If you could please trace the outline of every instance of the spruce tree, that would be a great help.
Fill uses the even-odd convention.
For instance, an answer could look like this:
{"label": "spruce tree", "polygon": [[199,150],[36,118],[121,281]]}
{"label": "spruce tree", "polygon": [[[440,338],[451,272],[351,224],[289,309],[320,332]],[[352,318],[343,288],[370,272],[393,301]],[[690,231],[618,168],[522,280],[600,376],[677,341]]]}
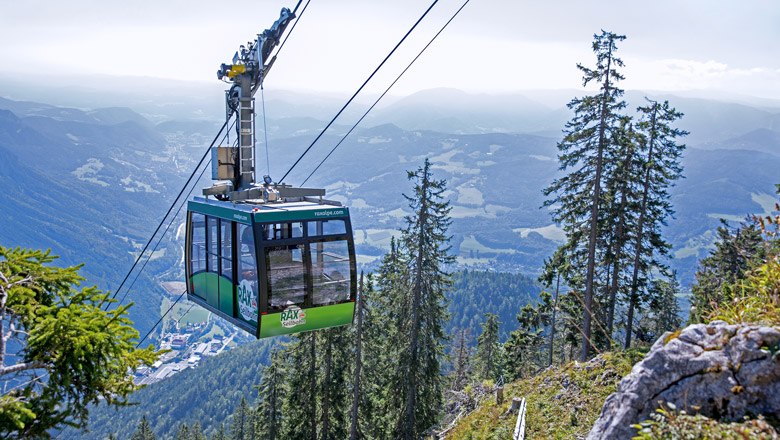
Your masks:
{"label": "spruce tree", "polygon": [[477,339],[477,347],[475,357],[475,367],[477,378],[483,380],[487,379],[497,381],[501,374],[501,347],[499,339],[499,329],[500,323],[497,315],[490,313],[486,313],[481,333]]}
{"label": "spruce tree", "polygon": [[406,259],[409,288],[395,293],[394,300],[400,311],[396,324],[398,330],[395,345],[400,350],[393,383],[400,402],[401,414],[397,421],[394,437],[407,440],[418,439],[435,424],[443,404],[443,382],[440,372],[443,353],[444,327],[447,317],[446,301],[444,293],[450,283],[450,276],[443,268],[454,261],[449,251],[447,230],[451,222],[449,215],[449,203],[444,200],[445,181],[432,179],[430,160],[426,159],[423,166],[407,175],[415,183],[412,196],[405,196],[412,211],[405,219],[406,225],[401,234],[402,247],[407,255]]}
{"label": "spruce tree", "polygon": [[307,332],[295,335],[285,349],[287,356],[284,370],[286,375],[285,387],[286,393],[283,400],[284,423],[281,437],[286,439],[317,440],[317,349],[317,332]]}
{"label": "spruce tree", "polygon": [[220,424],[219,427],[212,437],[212,440],[228,440],[228,438],[225,432],[224,424]]}
{"label": "spruce tree", "polygon": [[192,440],[206,440],[206,437],[204,433],[201,425],[199,422],[195,422],[195,423],[189,430],[189,439]]}
{"label": "spruce tree", "polygon": [[235,411],[232,417],[231,440],[246,440],[251,439],[253,434],[252,425],[253,424],[252,411],[245,398],[242,398],[238,407]]}
{"label": "spruce tree", "polygon": [[394,240],[391,240],[391,252],[385,256],[378,272],[380,276],[378,284],[383,285],[382,290],[375,290],[372,275],[367,276],[362,294],[363,302],[361,308],[363,316],[363,328],[362,332],[363,342],[363,364],[361,370],[361,389],[359,401],[357,436],[361,438],[376,439],[391,438],[399,412],[394,400],[395,393],[392,382],[397,361],[397,348],[392,345],[397,339],[394,327],[391,323],[390,318],[393,308],[392,299],[394,295],[389,294],[395,282],[390,280],[397,274],[391,267],[396,267],[401,272],[397,266],[399,261]]}
{"label": "spruce tree", "polygon": [[610,141],[614,137],[612,132],[620,128],[620,112],[627,104],[622,100],[623,90],[615,86],[623,77],[616,68],[623,67],[623,61],[616,56],[617,43],[624,40],[625,36],[604,31],[599,35],[595,35],[592,47],[597,59],[596,67],[592,69],[578,63],[577,68],[583,73],[583,83],[586,87],[591,82],[599,83],[600,93],[582,98],[575,98],[567,106],[575,112],[574,118],[566,124],[564,139],[558,144],[560,168],[568,174],[554,181],[544,192],[546,196],[555,195],[544,204],[553,208],[553,219],[563,227],[569,241],[568,249],[574,252],[585,265],[585,273],[582,299],[583,307],[581,328],[582,332],[580,358],[583,362],[589,357],[592,340],[592,321],[594,317],[594,297],[596,273],[597,245],[599,240],[601,212],[603,206],[602,181],[605,163],[610,164],[615,155],[614,148]]}
{"label": "spruce tree", "polygon": [[677,143],[679,138],[689,134],[671,125],[684,115],[671,107],[667,100],[660,104],[655,101],[648,100],[649,105],[637,107],[642,119],[637,124],[637,131],[643,135],[644,165],[641,197],[635,237],[633,267],[628,298],[629,304],[627,314],[625,348],[630,347],[633,330],[634,313],[640,302],[639,291],[648,271],[664,267],[655,259],[655,255],[666,255],[670,246],[661,236],[660,229],[665,223],[667,217],[672,215],[673,211],[669,198],[668,188],[683,174],[680,161],[685,145]]}
{"label": "spruce tree", "polygon": [[556,334],[556,321],[560,294],[561,278],[567,278],[570,269],[563,249],[559,248],[549,260],[545,260],[543,271],[538,280],[548,288],[554,287],[554,291],[552,299],[550,322],[548,338],[548,366],[553,364],[554,358],[554,345]]}
{"label": "spruce tree", "polygon": [[156,437],[145,415],[144,415],[138,425],[135,431],[131,436],[131,440],[156,440]]}
{"label": "spruce tree", "polygon": [[190,440],[190,431],[186,424],[180,424],[180,425],[175,437],[175,440]]}
{"label": "spruce tree", "polygon": [[264,368],[261,382],[258,388],[259,394],[259,400],[256,415],[255,432],[258,438],[264,440],[276,440],[279,436],[282,423],[282,404],[285,387],[285,368],[283,356],[283,352],[278,349],[274,349],[270,358],[270,364]]}
{"label": "spruce tree", "polygon": [[450,358],[454,358],[451,389],[454,391],[461,391],[465,387],[469,380],[471,373],[471,366],[470,351],[468,343],[468,329],[463,329],[457,332],[456,344],[453,348],[453,352]]}
{"label": "spruce tree", "polygon": [[320,369],[318,383],[318,401],[320,409],[319,420],[319,438],[323,440],[341,440],[348,437],[349,382],[348,369],[344,367],[353,361],[350,355],[351,346],[348,341],[349,329],[345,327],[339,327],[320,331],[321,347],[318,354]]}
{"label": "spruce tree", "polygon": [[356,304],[354,336],[355,346],[354,345],[355,358],[352,382],[353,394],[350,415],[350,432],[349,436],[350,440],[357,440],[359,436],[359,415],[361,396],[362,391],[361,386],[363,359],[363,322],[365,315],[365,293],[364,275],[361,270],[358,288],[358,295]]}

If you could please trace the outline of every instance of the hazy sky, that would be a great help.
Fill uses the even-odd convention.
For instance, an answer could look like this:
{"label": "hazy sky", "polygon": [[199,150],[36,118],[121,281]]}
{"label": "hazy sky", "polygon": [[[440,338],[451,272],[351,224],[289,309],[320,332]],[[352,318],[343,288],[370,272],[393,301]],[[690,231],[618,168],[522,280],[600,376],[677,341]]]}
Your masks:
{"label": "hazy sky", "polygon": [[[602,28],[627,35],[618,52],[626,63],[624,88],[671,91],[708,89],[780,99],[780,0],[531,1],[495,0],[473,0],[396,88],[398,94],[434,87],[454,87],[470,91],[494,92],[529,89],[576,88],[581,84],[576,62],[592,65],[595,59],[590,51],[591,36]],[[294,7],[296,0],[266,0],[219,2],[195,0],[114,0],[24,1],[0,0],[0,73],[24,76],[28,73],[67,75],[105,74],[158,77],[217,83],[215,73],[220,63],[229,61],[237,47],[274,22],[282,6]],[[347,91],[354,90],[430,3],[426,0],[313,0],[266,81],[266,88]],[[433,11],[378,80],[373,90],[386,86],[464,0],[439,0]]]}

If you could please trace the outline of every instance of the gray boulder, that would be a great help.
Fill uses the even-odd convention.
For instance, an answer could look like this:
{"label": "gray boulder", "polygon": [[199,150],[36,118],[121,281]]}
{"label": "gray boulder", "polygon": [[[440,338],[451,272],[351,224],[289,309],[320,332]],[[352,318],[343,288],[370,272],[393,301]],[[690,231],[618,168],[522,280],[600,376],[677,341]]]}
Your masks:
{"label": "gray boulder", "polygon": [[668,332],[654,343],[650,351],[619,384],[617,392],[607,398],[600,416],[589,433],[587,440],[608,439],[631,439],[637,432],[630,426],[648,419],[661,403],[671,402],[680,410],[685,410],[690,414],[699,413],[715,419],[740,420],[745,416],[763,415],[780,420],[780,331],[774,328],[751,325],[730,325],[720,320],[707,324],[698,324],[687,327],[676,337]]}

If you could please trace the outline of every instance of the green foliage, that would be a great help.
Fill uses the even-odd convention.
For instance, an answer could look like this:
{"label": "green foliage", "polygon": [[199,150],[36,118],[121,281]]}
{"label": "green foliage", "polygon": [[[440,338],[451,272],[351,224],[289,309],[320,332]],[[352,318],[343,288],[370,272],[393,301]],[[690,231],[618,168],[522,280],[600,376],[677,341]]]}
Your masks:
{"label": "green foliage", "polygon": [[153,348],[137,349],[134,340],[139,337],[127,315],[127,304],[105,312],[101,307],[111,302],[106,294],[94,287],[78,288],[83,279],[78,273],[80,266],[61,268],[49,265],[57,258],[46,252],[18,248],[10,249],[0,246],[0,376],[13,387],[0,400],[0,433],[7,437],[47,437],[50,429],[67,425],[83,428],[86,424],[89,405],[101,400],[110,405],[124,405],[129,394],[137,388],[128,372],[154,362],[157,356]]}
{"label": "green foliage", "polygon": [[671,404],[668,409],[664,408],[658,409],[656,413],[651,415],[651,419],[635,426],[639,434],[633,439],[638,440],[682,440],[686,439],[697,440],[767,440],[776,439],[778,435],[774,428],[760,417],[753,420],[746,420],[741,423],[725,423],[714,420],[701,415],[689,415],[682,411],[677,413]]}
{"label": "green foliage", "polygon": [[502,365],[502,347],[499,341],[499,337],[498,332],[500,323],[497,316],[491,312],[484,315],[486,319],[482,327],[482,332],[478,338],[477,349],[475,360],[475,366],[476,374],[478,379],[488,379],[493,381],[497,381],[501,375]]}
{"label": "green foliage", "polygon": [[274,350],[271,355],[270,364],[265,367],[263,371],[262,379],[258,388],[259,403],[258,404],[255,431],[259,439],[266,440],[274,440],[279,437],[282,420],[282,403],[285,392],[285,367],[283,357],[283,353],[279,350]]}
{"label": "green foliage", "polygon": [[445,293],[451,285],[450,277],[443,268],[454,261],[448,242],[447,230],[451,222],[449,203],[442,198],[446,188],[446,182],[432,178],[430,161],[426,158],[423,167],[407,174],[414,184],[412,196],[405,195],[413,214],[405,217],[406,227],[400,232],[404,266],[401,273],[409,276],[395,290],[384,293],[392,297],[398,312],[390,322],[395,328],[393,335],[398,338],[389,345],[396,351],[398,360],[391,383],[396,392],[396,402],[401,410],[396,421],[394,437],[401,439],[417,439],[436,423],[442,409],[444,382],[440,373],[443,355],[444,325],[448,317]]}
{"label": "green foliage", "polygon": [[135,431],[130,438],[130,440],[156,440],[156,437],[146,417],[147,416],[143,416],[137,427]]}
{"label": "green foliage", "polygon": [[450,320],[447,325],[447,333],[452,334],[457,329],[469,329],[475,334],[484,323],[485,311],[497,315],[499,323],[499,340],[504,341],[515,326],[515,316],[522,307],[538,299],[540,289],[538,285],[531,277],[521,274],[486,271],[465,270],[452,273],[452,286],[448,292]]}
{"label": "green foliage", "polygon": [[599,415],[606,397],[616,391],[620,379],[629,373],[634,363],[643,357],[643,353],[633,350],[628,351],[604,353],[586,363],[575,362],[545,370],[534,376],[506,384],[504,390],[505,402],[498,405],[492,395],[480,402],[475,410],[461,419],[446,438],[454,440],[467,439],[508,438],[505,434],[513,431],[516,417],[506,415],[513,397],[523,397],[527,399],[526,438],[535,439],[561,439],[584,438]]}
{"label": "green foliage", "polygon": [[723,290],[724,297],[722,301],[714,304],[707,318],[708,321],[721,320],[734,324],[739,323],[749,323],[776,326],[780,325],[780,262],[776,257],[768,262],[747,273],[746,278],[738,281],[732,286],[726,286]]}

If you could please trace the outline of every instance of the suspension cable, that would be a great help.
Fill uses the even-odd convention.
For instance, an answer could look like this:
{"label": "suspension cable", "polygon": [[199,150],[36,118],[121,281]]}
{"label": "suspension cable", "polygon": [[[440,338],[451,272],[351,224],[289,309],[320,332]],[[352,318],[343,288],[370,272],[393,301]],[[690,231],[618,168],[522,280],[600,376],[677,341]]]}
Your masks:
{"label": "suspension cable", "polygon": [[436,4],[439,0],[434,0],[427,9],[407,32],[370,75],[325,127],[293,164],[280,180],[281,183],[304,157],[344,111],[380,69],[425,17]]}
{"label": "suspension cable", "polygon": [[[208,156],[211,149],[227,126],[229,121],[226,121],[220,129],[208,148],[183,186],[155,230],[146,243],[131,267],[118,287],[111,296],[111,300],[115,298],[124,285],[151,243],[153,239],[159,231],[163,224],[170,214],[177,202],[191,182],[197,170]],[[106,303],[106,311],[111,303]]]}
{"label": "suspension cable", "polygon": [[[121,305],[129,294],[132,288],[151,259],[159,246],[176,220],[182,209],[185,205],[186,200],[189,198],[196,186],[192,185],[184,199],[178,204],[178,208],[176,212],[173,216],[150,253],[147,254],[147,257],[131,283],[125,290],[125,292],[117,304]],[[210,158],[194,183],[196,183],[201,179],[211,160]],[[236,124],[236,119],[228,130],[226,134],[222,139],[223,143],[232,126]],[[195,169],[196,173],[199,167]]]}
{"label": "suspension cable", "polygon": [[380,101],[420,57],[437,38],[459,14],[471,0],[466,0],[460,7],[422,49],[411,61],[395,79],[385,90],[341,138],[338,142],[330,151],[319,163],[300,185],[302,187],[334,152]]}
{"label": "suspension cable", "polygon": [[[302,10],[300,16],[295,16],[297,17],[290,30],[285,37],[278,49],[275,56],[278,56],[285,44],[297,25],[298,22],[305,12],[311,0],[307,0],[307,1]],[[303,0],[299,0],[296,6],[293,11],[293,16],[295,14],[302,1]]]}
{"label": "suspension cable", "polygon": [[[157,321],[146,334],[137,344],[136,347],[137,348],[151,335],[159,324],[164,320],[174,307],[183,297],[187,293],[187,289],[185,289],[168,309]],[[202,177],[205,171],[208,167],[208,165],[211,161],[210,158],[206,165],[201,171],[199,175],[199,179]]]}

